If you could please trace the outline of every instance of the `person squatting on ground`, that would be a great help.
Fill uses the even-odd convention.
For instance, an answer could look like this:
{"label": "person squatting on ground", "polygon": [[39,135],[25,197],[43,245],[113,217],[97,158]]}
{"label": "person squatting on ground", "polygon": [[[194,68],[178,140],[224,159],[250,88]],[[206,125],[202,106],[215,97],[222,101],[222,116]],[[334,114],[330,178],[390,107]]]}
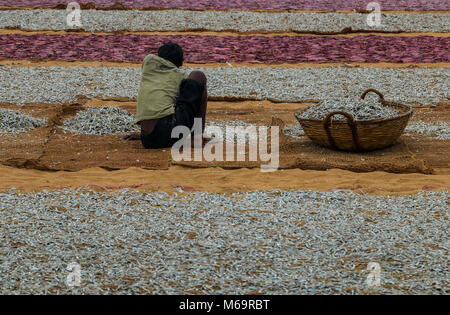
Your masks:
{"label": "person squatting on ground", "polygon": [[[141,133],[124,136],[124,140],[141,140],[144,147],[148,149],[153,148],[169,148],[181,138],[171,138],[172,130],[178,126],[186,126],[191,130],[194,124],[194,118],[202,118],[202,132],[204,134],[207,103],[206,75],[200,71],[193,71],[188,75],[177,69],[183,65],[183,51],[180,46],[169,41],[159,48],[158,56],[151,54],[145,57],[142,64],[142,77],[138,95],[137,112],[135,122],[141,126]],[[202,136],[202,142],[209,140]]]}

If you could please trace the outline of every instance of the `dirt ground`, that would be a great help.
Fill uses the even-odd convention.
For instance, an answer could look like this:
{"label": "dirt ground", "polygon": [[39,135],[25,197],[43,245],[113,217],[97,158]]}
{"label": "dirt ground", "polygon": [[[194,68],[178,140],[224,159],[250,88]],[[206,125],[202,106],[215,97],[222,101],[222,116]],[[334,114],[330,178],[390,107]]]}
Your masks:
{"label": "dirt ground", "polygon": [[[16,187],[26,190],[67,188],[75,188],[87,185],[98,189],[107,190],[124,188],[171,191],[175,190],[229,192],[259,189],[308,189],[317,190],[350,189],[375,194],[402,194],[425,190],[437,190],[450,188],[449,141],[442,141],[423,136],[402,136],[398,144],[390,148],[369,153],[342,153],[319,147],[303,136],[298,139],[282,136],[280,148],[280,170],[272,173],[262,173],[259,169],[260,162],[222,162],[171,162],[170,150],[144,150],[139,141],[123,141],[120,135],[101,136],[89,135],[74,135],[57,127],[63,121],[84,108],[95,106],[118,106],[134,114],[136,105],[134,101],[123,102],[94,99],[82,101],[76,104],[51,105],[47,104],[32,104],[24,106],[4,105],[0,107],[19,110],[37,117],[50,119],[47,125],[28,133],[0,137],[0,171],[2,175],[0,190]],[[208,120],[215,122],[234,120],[261,125],[271,125],[273,117],[288,125],[297,125],[293,112],[312,104],[280,103],[276,104],[268,101],[221,102],[209,102]],[[414,120],[434,121],[439,120],[450,122],[448,106],[442,104],[436,107],[415,108]]]}
{"label": "dirt ground", "polygon": [[[135,102],[127,102],[92,100],[84,100],[76,104],[51,105],[47,104],[34,104],[21,107],[9,105],[0,107],[13,108],[40,117],[46,117],[49,123],[45,126],[28,133],[24,133],[15,137],[10,135],[1,137],[2,145],[0,152],[0,162],[5,165],[56,171],[60,170],[77,171],[92,167],[101,167],[112,170],[130,167],[139,167],[147,169],[167,169],[171,164],[182,165],[197,168],[211,167],[238,168],[249,168],[258,167],[263,163],[259,161],[251,162],[247,157],[244,162],[208,162],[204,160],[199,162],[177,162],[171,161],[169,150],[145,150],[138,141],[122,141],[123,135],[109,135],[105,136],[73,134],[58,127],[65,119],[75,115],[78,111],[94,106],[118,106],[135,115],[136,106]],[[324,170],[336,168],[359,172],[382,171],[397,173],[420,173],[431,174],[436,169],[444,169],[449,167],[447,158],[449,151],[448,141],[435,140],[425,136],[410,137],[405,135],[399,139],[398,143],[389,148],[366,153],[349,153],[331,150],[317,146],[306,137],[292,138],[281,134],[280,143],[280,168],[285,169],[297,168],[316,170]],[[268,101],[247,101],[245,102],[210,102],[208,115],[208,119],[212,122],[240,121],[261,126],[270,126],[273,119],[279,120],[277,124],[294,126],[299,125],[292,113],[311,105],[311,103],[298,104],[282,103],[275,104]],[[432,108],[417,109],[414,119],[433,120],[438,119],[449,122],[447,106],[442,105]]]}
{"label": "dirt ground", "polygon": [[244,169],[226,170],[220,167],[196,169],[177,166],[172,166],[165,170],[147,170],[135,167],[114,171],[110,171],[103,168],[90,168],[75,172],[60,171],[56,172],[43,171],[32,169],[21,169],[0,165],[0,170],[2,177],[0,184],[0,191],[16,188],[26,191],[55,190],[65,188],[75,189],[85,187],[102,191],[111,191],[128,188],[143,191],[189,192],[200,191],[223,193],[243,192],[257,190],[311,190],[326,191],[338,189],[344,189],[376,195],[397,195],[412,194],[422,190],[445,190],[450,188],[450,175],[398,174],[382,172],[358,173],[336,169],[325,171],[302,170],[298,169],[282,170],[270,173],[263,173],[258,169]]}

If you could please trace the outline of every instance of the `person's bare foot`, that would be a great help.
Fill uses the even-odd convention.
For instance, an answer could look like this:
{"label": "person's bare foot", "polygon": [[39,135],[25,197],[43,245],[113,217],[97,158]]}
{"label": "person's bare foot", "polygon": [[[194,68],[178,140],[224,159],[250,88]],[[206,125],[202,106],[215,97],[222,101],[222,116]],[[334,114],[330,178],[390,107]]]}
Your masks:
{"label": "person's bare foot", "polygon": [[125,136],[124,135],[123,140],[133,141],[134,140],[140,140],[141,138],[140,134],[130,134]]}

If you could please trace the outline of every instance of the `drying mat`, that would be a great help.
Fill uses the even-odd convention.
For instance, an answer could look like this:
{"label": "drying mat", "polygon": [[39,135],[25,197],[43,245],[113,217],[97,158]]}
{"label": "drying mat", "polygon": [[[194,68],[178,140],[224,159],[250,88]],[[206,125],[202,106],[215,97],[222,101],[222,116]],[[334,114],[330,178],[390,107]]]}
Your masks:
{"label": "drying mat", "polygon": [[61,105],[41,104],[37,103],[24,106],[20,106],[7,104],[1,104],[0,108],[18,111],[36,118],[45,118],[48,120],[46,125],[26,132],[16,133],[0,133],[0,163],[4,165],[23,168],[37,168],[39,159],[43,153],[45,144],[50,134],[52,128],[51,126],[61,110]]}
{"label": "drying mat", "polygon": [[[440,140],[436,138],[436,135],[421,135],[417,133],[410,132],[407,136],[403,137],[404,142],[407,146],[412,155],[419,159],[425,160],[433,169],[445,169],[450,170],[450,161],[448,157],[450,156],[450,140]],[[415,113],[409,124],[412,124],[421,121],[432,125],[440,122],[444,122],[450,124],[450,101],[445,101],[431,107],[425,108],[414,108]]]}
{"label": "drying mat", "polygon": [[417,159],[426,161],[427,165],[431,166],[434,169],[450,169],[450,140],[437,140],[434,138],[427,136],[422,136],[414,135],[414,137],[406,137],[406,136],[402,138],[403,142],[407,147],[411,155]]}
{"label": "drying mat", "polygon": [[[87,107],[74,104],[70,106],[62,105],[34,104],[19,106],[1,104],[0,108],[19,110],[38,118],[48,118],[49,125],[29,132],[0,136],[0,163],[8,166],[32,168],[48,170],[65,170],[74,171],[92,167],[103,167],[107,169],[122,169],[130,167],[138,167],[152,169],[167,169],[170,161],[170,150],[145,150],[139,141],[122,141],[122,135],[97,136],[93,135],[76,135],[57,128],[55,134],[51,133],[52,122],[60,123],[80,110]],[[317,170],[336,168],[358,172],[381,171],[400,173],[431,173],[431,168],[450,168],[447,158],[450,154],[449,141],[436,140],[427,136],[401,137],[398,144],[384,150],[365,153],[349,153],[334,151],[314,145],[306,136],[296,139],[280,134],[280,169],[295,168]],[[172,161],[173,164],[197,168],[220,167],[232,169],[239,168],[259,168],[261,164],[266,166],[267,162],[249,162],[247,146],[245,162]],[[265,110],[264,114],[252,108],[248,113],[244,110],[239,118],[245,121],[266,125],[270,120]],[[289,111],[279,109],[271,112],[291,124],[296,123]],[[427,110],[431,113],[419,113],[422,118],[444,117],[444,108]],[[220,119],[229,116],[220,109],[216,108],[217,112],[211,111],[210,117]],[[114,104],[134,114],[135,104],[118,104]],[[284,121],[275,119],[271,125],[285,126]],[[238,148],[243,146],[234,146],[235,152]]]}
{"label": "drying mat", "polygon": [[382,171],[394,173],[418,173],[431,174],[432,170],[429,166],[427,162],[412,155],[408,149],[407,145],[401,140],[394,145],[386,149],[363,153],[353,153],[338,151],[320,147],[305,137],[301,139],[285,142],[280,149],[280,164],[282,168],[295,168],[315,170],[324,170],[336,168],[346,170],[357,172],[363,172]]}
{"label": "drying mat", "polygon": [[[235,152],[245,152],[245,156],[244,161],[226,161],[226,142],[223,142],[223,148],[222,161],[206,161],[204,158],[200,161],[186,161],[184,160],[180,161],[176,161],[172,159],[171,164],[174,165],[178,165],[187,167],[200,168],[217,167],[221,167],[227,169],[252,168],[256,168],[262,165],[267,165],[267,162],[261,162],[258,157],[258,161],[250,161],[249,156],[249,152],[248,145],[233,145],[234,155],[235,153],[235,160],[237,156]],[[196,150],[192,148],[191,153],[192,160],[195,158]]]}
{"label": "drying mat", "polygon": [[147,169],[167,169],[169,165],[170,150],[147,150],[143,148],[140,141],[128,141],[122,140],[123,135],[107,135],[103,136],[93,135],[77,135],[58,128],[55,133],[50,138],[43,155],[40,160],[40,167],[44,169],[53,170],[57,170],[76,171],[93,167],[101,167],[112,170],[117,169],[123,169],[131,167],[137,167]]}
{"label": "drying mat", "polygon": [[[401,142],[387,149],[365,153],[351,153],[335,151],[317,146],[308,139],[304,138],[300,139],[290,140],[280,145],[280,156],[279,169],[286,169],[296,168],[308,170],[317,170],[340,169],[358,172],[363,172],[382,171],[394,173],[418,173],[431,174],[432,170],[425,161],[412,155],[405,143]],[[219,161],[214,161],[210,162],[206,161],[172,161],[172,164],[196,168],[213,167],[220,167],[228,169],[245,168],[253,168],[269,164],[261,161],[252,162],[248,160],[248,148],[246,151],[246,161],[241,162]]]}
{"label": "drying mat", "polygon": [[[336,168],[356,172],[366,172],[381,171],[393,173],[419,173],[430,174],[434,171],[425,160],[417,158],[410,150],[402,137],[393,145],[385,149],[366,152],[346,152],[329,149],[315,144],[308,137],[304,136],[298,139],[294,139],[281,134],[280,137],[280,166],[286,168],[295,168],[315,170],[324,170]],[[285,126],[284,120],[274,118],[271,125]]]}
{"label": "drying mat", "polygon": [[[78,135],[60,128],[56,128],[50,137],[43,154],[39,161],[38,167],[41,169],[59,171],[59,170],[72,171],[77,171],[88,168],[95,167],[100,167],[111,170],[124,169],[131,167],[137,167],[147,169],[167,169],[169,165],[170,150],[147,150],[143,148],[140,141],[126,141],[122,139],[124,135]],[[62,124],[67,119],[76,115],[80,110],[84,110],[90,107],[96,107],[96,105],[86,106],[87,99],[79,99],[78,104],[64,105],[62,113],[58,118],[58,124]],[[135,114],[135,106],[118,102],[111,102],[110,106],[115,106]]]}
{"label": "drying mat", "polygon": [[51,127],[43,127],[31,131],[18,134],[12,134],[4,135],[0,134],[0,163],[4,165],[22,168],[37,168],[38,161],[43,152],[46,140],[51,130]]}
{"label": "drying mat", "polygon": [[[357,172],[363,172],[382,171],[394,173],[418,173],[431,174],[433,170],[424,160],[419,158],[411,152],[407,145],[402,138],[394,145],[386,149],[363,153],[352,153],[332,150],[321,147],[315,144],[305,136],[298,139],[291,138],[280,133],[279,162],[279,168],[284,169],[297,168],[309,170],[326,170],[335,168]],[[249,162],[247,145],[245,150],[246,154],[246,158],[244,162],[217,161],[210,162],[206,161],[172,161],[172,164],[193,167],[212,167],[235,168],[252,168],[267,164],[267,162],[262,163],[261,161]],[[282,128],[286,125],[281,119],[273,118],[272,125],[278,125]],[[235,153],[237,148],[235,145]]]}

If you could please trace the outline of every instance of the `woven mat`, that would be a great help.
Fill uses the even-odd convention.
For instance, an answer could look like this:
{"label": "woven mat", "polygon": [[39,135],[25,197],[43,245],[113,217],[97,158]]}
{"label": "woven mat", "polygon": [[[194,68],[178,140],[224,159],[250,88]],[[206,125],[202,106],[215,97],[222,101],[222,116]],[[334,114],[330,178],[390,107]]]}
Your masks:
{"label": "woven mat", "polygon": [[414,157],[401,139],[397,144],[383,150],[379,150],[365,153],[352,153],[332,150],[318,146],[308,139],[304,138],[294,141],[286,141],[280,151],[281,168],[296,168],[318,170],[325,170],[335,168],[358,172],[382,171],[396,173],[420,173],[431,174],[432,170],[425,161]]}
{"label": "woven mat", "polygon": [[[412,156],[405,144],[401,142],[387,149],[368,153],[350,153],[335,151],[320,147],[306,139],[299,140],[286,143],[280,149],[279,169],[286,169],[297,168],[309,170],[324,170],[336,168],[346,170],[357,172],[361,172],[382,171],[396,173],[418,173],[431,174],[432,170],[425,161]],[[219,161],[172,161],[172,164],[190,167],[220,167],[232,169],[235,168],[254,168],[263,165],[267,165],[267,162],[256,161],[254,162],[248,161],[248,152],[245,157],[247,161],[241,162]]]}
{"label": "woven mat", "polygon": [[[19,110],[37,117],[45,117],[49,119],[48,125],[26,133],[4,135],[0,135],[0,163],[4,165],[47,170],[62,170],[75,171],[91,167],[102,167],[108,169],[122,169],[133,167],[152,169],[167,169],[171,164],[197,168],[213,167],[234,168],[258,168],[268,162],[249,161],[248,147],[234,146],[234,151],[246,149],[245,161],[228,162],[223,155],[223,161],[182,161],[178,162],[171,160],[171,150],[145,150],[139,141],[123,141],[121,135],[98,136],[94,135],[76,135],[57,128],[55,133],[52,132],[52,122],[61,121],[75,114],[81,108],[77,106],[66,106],[38,104],[22,107],[10,105],[1,105],[1,107]],[[358,172],[383,171],[397,173],[432,173],[432,168],[448,168],[449,141],[438,141],[425,137],[401,137],[398,143],[387,149],[364,153],[350,153],[330,150],[316,145],[305,136],[297,139],[280,134],[280,152],[279,169],[295,168],[315,170],[325,170],[335,168]],[[283,120],[274,120],[271,125],[283,126]],[[253,113],[258,122],[265,123],[260,117]]]}
{"label": "woven mat", "polygon": [[48,123],[44,126],[30,131],[16,134],[14,133],[0,133],[0,163],[9,166],[25,168],[38,168],[38,162],[44,150],[45,144],[49,136],[52,129],[51,126],[61,110],[61,106],[57,105],[41,104],[30,104],[26,106],[21,106],[5,104],[1,104],[0,108],[19,111],[25,114],[30,115],[36,118],[44,118],[48,119]]}
{"label": "woven mat", "polygon": [[[361,172],[382,171],[396,173],[421,173],[430,174],[434,171],[424,160],[416,157],[410,150],[402,138],[394,145],[386,149],[363,153],[351,153],[324,148],[315,144],[305,136],[296,139],[280,133],[279,160],[279,169],[286,169],[297,168],[309,170],[325,170],[335,168],[357,172]],[[221,167],[233,169],[234,168],[253,168],[268,164],[259,160],[254,162],[249,162],[248,151],[248,146],[244,147],[235,145],[235,153],[237,149],[245,150],[246,154],[245,162],[236,162],[226,161],[224,152],[223,161],[215,161],[209,162],[204,160],[200,161],[172,161],[172,164],[193,167]],[[283,121],[276,119],[272,121],[272,125],[284,126]]]}
{"label": "woven mat", "polygon": [[139,141],[126,141],[122,140],[123,135],[107,135],[103,136],[93,135],[76,135],[69,132],[57,129],[56,133],[50,137],[44,153],[39,162],[40,168],[51,170],[60,170],[75,171],[93,167],[101,167],[112,170],[117,169],[123,169],[131,167],[136,167],[148,169],[167,169],[169,165],[170,154],[170,150],[148,150],[144,149]]}

